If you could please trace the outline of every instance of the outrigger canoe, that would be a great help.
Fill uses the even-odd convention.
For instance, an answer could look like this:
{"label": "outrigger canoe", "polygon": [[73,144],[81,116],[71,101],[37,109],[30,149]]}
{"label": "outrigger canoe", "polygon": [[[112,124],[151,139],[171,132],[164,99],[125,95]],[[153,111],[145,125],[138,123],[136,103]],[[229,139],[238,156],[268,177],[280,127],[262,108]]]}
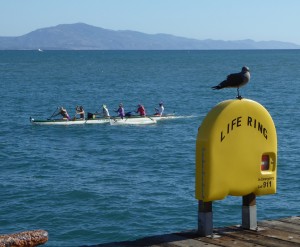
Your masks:
{"label": "outrigger canoe", "polygon": [[165,115],[161,116],[153,115],[144,117],[136,116],[124,117],[123,119],[119,117],[110,117],[106,118],[102,117],[94,117],[86,119],[74,119],[70,120],[62,119],[53,119],[41,120],[30,117],[30,122],[34,125],[73,125],[94,124],[100,124],[121,125],[142,125],[155,124],[157,121],[166,119],[170,119],[175,118],[175,114],[168,114],[170,115]]}
{"label": "outrigger canoe", "polygon": [[94,124],[105,124],[105,123],[113,125],[143,125],[154,124],[158,121],[149,117],[140,117],[136,116],[138,117],[124,117],[123,119],[119,117],[104,118],[86,119],[85,120],[81,119],[74,119],[70,120],[62,119],[53,119],[41,120],[30,118],[30,122],[34,125],[73,125]]}

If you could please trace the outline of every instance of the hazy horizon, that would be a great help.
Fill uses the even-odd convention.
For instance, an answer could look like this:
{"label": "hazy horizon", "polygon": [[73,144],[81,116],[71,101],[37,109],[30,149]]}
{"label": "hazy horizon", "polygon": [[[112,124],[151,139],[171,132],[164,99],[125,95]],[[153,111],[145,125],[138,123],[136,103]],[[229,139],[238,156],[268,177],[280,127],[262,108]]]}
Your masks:
{"label": "hazy horizon", "polygon": [[255,41],[275,41],[288,42],[300,45],[300,35],[294,30],[298,30],[300,1],[294,0],[285,1],[281,0],[275,1],[267,0],[263,1],[255,0],[249,2],[230,0],[226,1],[218,0],[211,1],[205,0],[201,1],[193,0],[185,1],[181,0],[147,1],[133,0],[129,1],[117,0],[93,0],[85,1],[75,0],[71,2],[64,0],[26,0],[2,1],[0,12],[0,37],[14,37],[21,36],[41,28],[50,27],[62,24],[71,24],[80,22],[99,27],[112,30],[131,30],[149,34],[163,33],[181,37],[203,40],[207,39],[220,40],[240,40],[251,39]]}

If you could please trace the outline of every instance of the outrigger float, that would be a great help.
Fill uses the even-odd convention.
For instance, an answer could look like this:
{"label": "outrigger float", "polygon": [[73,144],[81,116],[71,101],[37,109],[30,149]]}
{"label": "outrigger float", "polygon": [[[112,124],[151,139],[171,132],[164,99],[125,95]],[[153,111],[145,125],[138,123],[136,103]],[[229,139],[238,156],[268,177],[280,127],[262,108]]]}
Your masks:
{"label": "outrigger float", "polygon": [[77,119],[75,118],[70,120],[64,119],[53,119],[41,120],[30,117],[30,122],[34,125],[73,125],[94,124],[100,124],[121,125],[146,125],[153,124],[157,123],[157,121],[166,119],[170,119],[175,118],[175,114],[170,114],[161,116],[156,115],[152,115],[143,117],[137,116],[123,117],[125,118],[117,117],[96,117],[84,119]]}

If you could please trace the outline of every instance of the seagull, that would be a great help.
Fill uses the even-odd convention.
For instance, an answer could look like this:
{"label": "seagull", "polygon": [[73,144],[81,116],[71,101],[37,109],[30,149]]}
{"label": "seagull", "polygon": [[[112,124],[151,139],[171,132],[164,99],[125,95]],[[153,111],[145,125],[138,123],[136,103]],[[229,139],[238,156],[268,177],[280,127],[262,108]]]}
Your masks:
{"label": "seagull", "polygon": [[226,80],[222,81],[221,83],[216,86],[212,87],[212,89],[217,90],[224,88],[237,88],[237,93],[238,93],[237,97],[238,99],[242,99],[241,94],[240,96],[239,89],[240,87],[245,85],[246,84],[250,81],[250,71],[248,67],[244,66],[241,71],[242,72],[230,74],[228,75]]}

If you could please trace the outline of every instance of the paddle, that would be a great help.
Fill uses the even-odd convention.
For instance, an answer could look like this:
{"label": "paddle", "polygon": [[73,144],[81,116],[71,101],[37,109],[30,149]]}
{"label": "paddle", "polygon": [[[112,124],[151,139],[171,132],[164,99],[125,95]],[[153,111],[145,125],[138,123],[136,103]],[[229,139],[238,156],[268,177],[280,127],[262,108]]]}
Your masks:
{"label": "paddle", "polygon": [[109,117],[110,125],[113,119],[114,123],[116,123],[117,122],[116,117],[112,116]]}
{"label": "paddle", "polygon": [[115,116],[110,116],[108,117],[110,121],[113,120],[114,122],[118,122],[117,121]]}
{"label": "paddle", "polygon": [[146,117],[153,121],[154,121],[152,117],[151,119],[151,117],[146,115],[144,116],[136,115],[132,115],[132,117]]}
{"label": "paddle", "polygon": [[78,113],[77,109],[76,107],[76,111],[74,117],[70,120],[76,121],[77,118],[76,117]]}
{"label": "paddle", "polygon": [[146,116],[136,115],[132,115],[133,117],[137,116],[142,117],[147,117],[151,120],[154,121],[150,116],[144,115]]}
{"label": "paddle", "polygon": [[154,121],[150,116],[145,116],[147,117],[151,120]]}
{"label": "paddle", "polygon": [[55,114],[59,108],[58,106],[52,114],[47,120],[50,120]]}

